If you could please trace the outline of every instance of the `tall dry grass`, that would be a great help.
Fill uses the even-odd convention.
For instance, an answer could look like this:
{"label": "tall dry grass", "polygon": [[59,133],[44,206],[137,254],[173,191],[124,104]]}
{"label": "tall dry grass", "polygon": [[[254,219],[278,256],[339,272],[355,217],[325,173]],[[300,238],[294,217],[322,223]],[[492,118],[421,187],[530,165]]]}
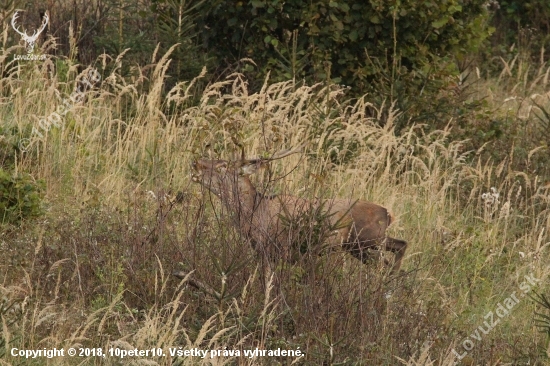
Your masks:
{"label": "tall dry grass", "polygon": [[[46,62],[13,62],[10,56],[14,49],[5,49],[0,59],[2,71],[0,117],[10,134],[1,137],[15,146],[14,168],[46,181],[44,215],[17,228],[6,226],[2,228],[1,300],[3,364],[22,364],[27,362],[9,355],[11,348],[119,347],[125,349],[169,348],[234,349],[303,349],[306,358],[224,358],[212,359],[157,357],[131,362],[147,364],[279,364],[452,365],[453,348],[462,353],[461,343],[485,320],[484,316],[517,289],[527,273],[541,280],[537,292],[548,291],[548,187],[532,170],[515,171],[518,158],[526,168],[543,150],[533,149],[524,157],[501,151],[502,160],[483,159],[482,151],[466,151],[465,142],[454,140],[452,128],[433,131],[418,125],[396,135],[393,124],[398,113],[391,105],[372,106],[365,97],[357,101],[346,101],[343,88],[333,85],[298,86],[292,83],[266,83],[259,93],[249,94],[246,81],[238,73],[197,93],[196,80],[165,90],[170,53],[152,56],[150,66],[125,65],[124,53],[116,57],[104,55],[95,64],[103,80],[64,116],[61,128],[52,128],[41,138],[31,133],[32,127],[62,105],[62,98],[71,92],[80,70],[68,60],[52,58]],[[397,218],[390,235],[409,241],[402,277],[389,279],[377,265],[364,266],[343,251],[308,257],[296,265],[280,264],[273,279],[262,278],[261,262],[230,224],[226,211],[190,181],[190,161],[199,156],[231,158],[239,154],[232,137],[243,143],[249,156],[273,153],[278,150],[304,144],[304,153],[280,160],[254,182],[266,193],[288,192],[303,196],[338,196],[370,200],[388,207]],[[464,364],[543,363],[547,358],[542,351],[547,341],[532,324],[535,304],[526,297],[463,358]],[[119,364],[119,359],[57,358],[55,364]],[[491,106],[497,115],[509,113],[497,106],[504,98],[494,96]],[[170,274],[177,270],[193,273],[181,282]],[[16,150],[23,137],[31,141],[28,151]]]}

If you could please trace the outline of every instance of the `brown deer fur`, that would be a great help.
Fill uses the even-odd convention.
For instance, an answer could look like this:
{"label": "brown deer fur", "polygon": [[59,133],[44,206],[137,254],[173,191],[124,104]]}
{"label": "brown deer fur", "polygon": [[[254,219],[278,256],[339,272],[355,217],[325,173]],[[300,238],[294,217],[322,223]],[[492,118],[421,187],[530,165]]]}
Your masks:
{"label": "brown deer fur", "polygon": [[386,236],[386,229],[394,220],[386,208],[363,200],[339,199],[335,198],[316,202],[289,195],[266,196],[258,192],[248,177],[273,160],[282,158],[296,151],[288,151],[269,159],[257,159],[247,160],[243,159],[236,161],[198,159],[193,164],[194,171],[193,180],[201,184],[218,197],[232,215],[235,225],[243,236],[248,239],[256,250],[275,262],[279,259],[291,260],[293,245],[292,241],[293,235],[288,223],[283,221],[280,217],[295,218],[321,205],[332,225],[337,228],[327,240],[329,247],[341,246],[359,260],[366,264],[372,253],[372,249],[384,249],[395,253],[395,258],[392,273],[399,270],[407,245],[405,241]]}

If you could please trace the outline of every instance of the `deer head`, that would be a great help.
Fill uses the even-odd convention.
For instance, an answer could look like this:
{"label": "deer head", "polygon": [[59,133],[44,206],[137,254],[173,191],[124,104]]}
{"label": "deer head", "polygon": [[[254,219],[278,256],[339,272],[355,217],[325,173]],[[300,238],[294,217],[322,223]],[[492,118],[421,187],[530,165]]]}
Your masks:
{"label": "deer head", "polygon": [[293,149],[284,150],[268,158],[262,158],[246,159],[244,149],[240,144],[236,143],[241,149],[241,158],[233,161],[200,159],[193,162],[192,167],[195,172],[192,176],[193,181],[201,184],[206,188],[219,197],[224,197],[233,200],[237,199],[236,194],[242,198],[256,193],[256,189],[249,180],[249,176],[264,168],[271,162],[301,151],[301,147]]}
{"label": "deer head", "polygon": [[26,31],[21,32],[16,25],[16,21],[19,16],[18,12],[16,11],[13,16],[11,22],[12,27],[16,32],[22,36],[22,38],[26,43],[26,49],[29,54],[33,52],[35,44],[39,36],[46,27],[49,21],[49,17],[47,13],[44,14],[41,27],[37,30],[35,30],[31,36],[27,35]]}

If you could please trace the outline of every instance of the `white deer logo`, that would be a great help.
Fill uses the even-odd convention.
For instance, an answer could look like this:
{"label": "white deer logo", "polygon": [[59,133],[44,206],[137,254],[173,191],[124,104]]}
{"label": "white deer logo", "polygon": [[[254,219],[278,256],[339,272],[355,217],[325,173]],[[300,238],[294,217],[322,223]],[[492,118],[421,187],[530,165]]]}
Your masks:
{"label": "white deer logo", "polygon": [[35,44],[39,36],[46,27],[48,23],[49,19],[47,12],[44,14],[42,24],[40,29],[34,31],[31,36],[27,35],[26,31],[22,32],[18,30],[18,28],[15,23],[17,18],[19,17],[17,10],[13,16],[11,22],[12,27],[16,32],[22,36],[22,38],[26,43],[26,49],[28,54],[31,54],[33,52]]}

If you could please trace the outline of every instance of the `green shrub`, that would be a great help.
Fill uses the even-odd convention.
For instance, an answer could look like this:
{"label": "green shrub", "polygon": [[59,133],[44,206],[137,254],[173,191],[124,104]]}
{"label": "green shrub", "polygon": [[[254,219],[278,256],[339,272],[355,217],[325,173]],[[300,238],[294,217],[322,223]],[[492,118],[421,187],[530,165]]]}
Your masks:
{"label": "green shrub", "polygon": [[25,218],[34,217],[40,215],[41,211],[41,206],[43,187],[43,181],[35,181],[29,174],[10,174],[1,168],[0,169],[0,219],[2,223],[16,223]]}
{"label": "green shrub", "polygon": [[492,50],[503,53],[507,52],[506,48],[515,43],[516,45],[515,50],[522,49],[530,49],[534,57],[539,57],[541,47],[548,48],[550,40],[549,34],[550,30],[550,24],[548,20],[550,16],[550,3],[546,0],[501,0],[488,2],[492,7],[494,11],[494,15],[492,22],[497,30],[491,38],[492,44]]}
{"label": "green shrub", "polygon": [[274,80],[306,77],[309,81],[321,81],[331,78],[333,82],[349,85],[359,92],[369,91],[369,83],[378,76],[377,66],[368,59],[393,66],[395,72],[398,65],[412,73],[444,55],[462,56],[477,49],[491,31],[486,25],[487,13],[483,6],[485,0],[476,0],[465,2],[456,0],[440,1],[375,1],[341,0],[335,1],[269,0],[238,1],[219,0],[213,6],[208,2],[208,9],[204,9],[201,27],[205,44],[210,52],[216,55],[220,61],[236,62],[245,57],[251,57],[261,68],[258,73],[264,76],[269,69]]}

